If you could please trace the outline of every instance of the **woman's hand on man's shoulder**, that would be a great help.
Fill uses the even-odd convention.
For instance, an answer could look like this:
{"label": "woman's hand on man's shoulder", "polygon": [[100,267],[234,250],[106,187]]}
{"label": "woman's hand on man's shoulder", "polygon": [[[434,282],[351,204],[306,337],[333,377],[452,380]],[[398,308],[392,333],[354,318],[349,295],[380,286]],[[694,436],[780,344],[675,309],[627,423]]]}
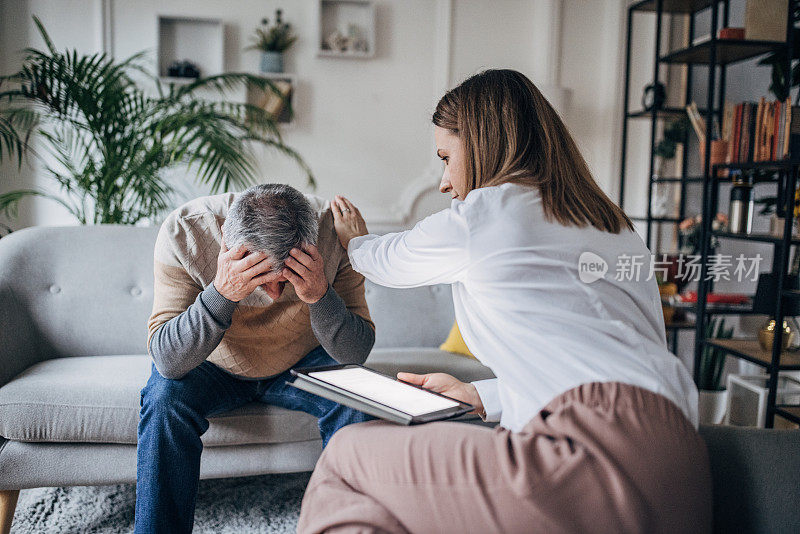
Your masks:
{"label": "woman's hand on man's shoulder", "polygon": [[344,197],[337,195],[331,202],[331,209],[334,219],[334,226],[341,244],[347,250],[350,240],[354,238],[368,234],[367,226],[357,207]]}

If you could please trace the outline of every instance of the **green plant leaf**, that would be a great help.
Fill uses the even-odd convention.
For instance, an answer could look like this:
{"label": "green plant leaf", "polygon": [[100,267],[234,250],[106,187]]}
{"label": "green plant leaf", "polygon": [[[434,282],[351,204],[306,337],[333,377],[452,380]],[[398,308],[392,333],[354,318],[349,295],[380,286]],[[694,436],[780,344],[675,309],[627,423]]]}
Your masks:
{"label": "green plant leaf", "polygon": [[16,190],[0,194],[0,212],[10,218],[16,218],[18,214],[18,208],[19,202],[25,198],[32,197],[38,197],[47,198],[60,204],[73,214],[77,216],[73,211],[73,207],[68,204],[58,197],[38,190],[27,189],[25,190]]}
{"label": "green plant leaf", "polygon": [[[29,149],[31,136],[40,136],[53,163],[45,163],[48,174],[62,188],[63,198],[30,189],[5,195],[3,209],[15,214],[19,201],[26,196],[43,196],[61,203],[82,223],[109,223],[132,224],[142,219],[156,217],[168,208],[173,190],[165,177],[165,170],[180,165],[196,173],[197,180],[211,186],[212,192],[241,188],[255,183],[255,169],[252,146],[258,144],[275,149],[297,162],[308,176],[310,185],[315,184],[311,171],[296,151],[284,144],[274,117],[252,105],[209,99],[209,92],[222,96],[237,88],[251,86],[281,94],[273,80],[247,73],[228,73],[202,78],[181,86],[163,84],[146,69],[145,51],[118,62],[104,54],[80,54],[75,50],[57,51],[40,21],[33,19],[46,44],[46,50],[26,49],[19,72],[0,76],[0,158],[14,157],[20,165],[26,155],[40,156]],[[142,74],[155,85],[158,94],[151,96],[134,81],[133,73]]]}

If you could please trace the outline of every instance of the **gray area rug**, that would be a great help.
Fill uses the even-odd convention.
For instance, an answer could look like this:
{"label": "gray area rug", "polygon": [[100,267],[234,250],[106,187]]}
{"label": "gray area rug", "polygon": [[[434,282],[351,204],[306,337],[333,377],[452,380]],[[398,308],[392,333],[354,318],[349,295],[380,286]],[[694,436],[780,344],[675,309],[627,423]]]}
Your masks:
{"label": "gray area rug", "polygon": [[[251,533],[295,533],[302,497],[311,473],[299,473],[200,481],[194,532],[234,534]],[[101,533],[106,534],[129,533],[133,531],[135,496],[135,485],[117,485],[113,486],[46,488],[21,491],[12,529],[12,534],[45,533]]]}

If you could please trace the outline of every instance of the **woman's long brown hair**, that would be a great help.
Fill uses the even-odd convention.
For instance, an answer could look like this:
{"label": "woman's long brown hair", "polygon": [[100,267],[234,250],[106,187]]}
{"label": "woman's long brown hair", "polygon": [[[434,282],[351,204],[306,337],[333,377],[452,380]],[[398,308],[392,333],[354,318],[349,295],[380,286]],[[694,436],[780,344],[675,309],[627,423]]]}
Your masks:
{"label": "woman's long brown hair", "polygon": [[511,182],[536,186],[541,194],[545,216],[565,226],[591,227],[617,234],[625,227],[633,231],[631,220],[598,186],[567,128],[548,101],[528,78],[515,70],[487,70],[471,77],[442,97],[433,115],[433,123],[458,135],[464,144],[466,158],[467,192],[480,188]]}

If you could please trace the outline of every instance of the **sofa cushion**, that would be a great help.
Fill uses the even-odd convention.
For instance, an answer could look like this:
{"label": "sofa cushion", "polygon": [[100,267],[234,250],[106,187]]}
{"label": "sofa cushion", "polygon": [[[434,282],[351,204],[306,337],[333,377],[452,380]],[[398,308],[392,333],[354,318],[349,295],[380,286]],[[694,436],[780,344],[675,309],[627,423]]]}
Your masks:
{"label": "sofa cushion", "polygon": [[[33,365],[0,389],[0,436],[14,440],[36,442],[86,442],[136,444],[140,391],[149,377],[151,364],[146,355],[124,355],[63,358],[52,359]],[[320,438],[316,418],[304,413],[258,403],[251,403],[231,411],[211,417],[209,429],[201,438],[208,447],[231,445],[305,441]],[[368,363],[381,371],[393,374],[400,370],[416,372],[448,372],[466,380],[486,377],[488,371],[476,362],[433,349],[375,350]]]}
{"label": "sofa cushion", "polygon": [[490,378],[495,378],[490,369],[484,366],[474,359],[468,358],[434,348],[382,348],[373,350],[367,360],[365,365],[384,373],[393,376],[400,371],[422,374],[433,372],[444,372],[450,374],[463,381],[468,382]]}
{"label": "sofa cushion", "polygon": [[[29,368],[0,389],[0,435],[8,439],[41,442],[91,442],[136,444],[140,393],[150,374],[151,364],[147,355],[58,358],[39,363]],[[209,417],[210,425],[202,440],[206,446],[303,441],[319,438],[316,418],[304,413],[258,403],[252,403],[226,413]]]}
{"label": "sofa cushion", "polygon": [[430,347],[438,347],[449,333],[454,321],[454,310],[451,286],[444,284],[405,289],[388,288],[365,280],[365,294],[371,317],[376,326],[375,349]]}

